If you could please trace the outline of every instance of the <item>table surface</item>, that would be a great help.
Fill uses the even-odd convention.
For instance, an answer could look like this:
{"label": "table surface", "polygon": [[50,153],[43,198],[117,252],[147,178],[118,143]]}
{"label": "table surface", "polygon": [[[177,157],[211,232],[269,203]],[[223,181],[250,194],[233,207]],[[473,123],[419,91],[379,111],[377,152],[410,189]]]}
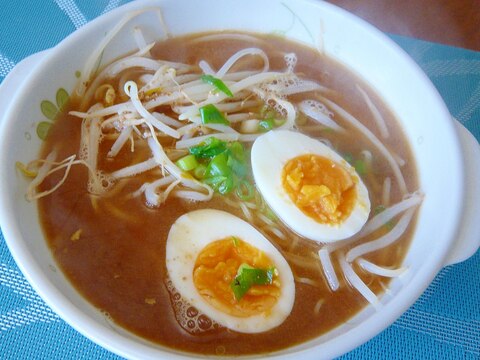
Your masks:
{"label": "table surface", "polygon": [[[329,0],[371,22],[391,36],[422,68],[437,88],[452,114],[480,140],[480,51],[480,0],[382,0]],[[346,355],[341,359],[480,359],[480,251],[473,257],[462,263],[444,268],[414,305],[392,325],[372,340]],[[115,355],[97,346],[74,330],[49,309],[28,284],[11,257],[0,232],[0,359],[119,359]],[[40,0],[0,0],[0,83],[18,62],[29,55],[55,45],[70,33],[96,17],[128,1],[116,0]],[[439,43],[457,46],[446,46]]]}
{"label": "table surface", "polygon": [[403,0],[399,1],[389,0],[329,0],[327,1],[339,6],[351,12],[373,24],[382,31],[464,48],[473,50],[480,51],[480,0]]}

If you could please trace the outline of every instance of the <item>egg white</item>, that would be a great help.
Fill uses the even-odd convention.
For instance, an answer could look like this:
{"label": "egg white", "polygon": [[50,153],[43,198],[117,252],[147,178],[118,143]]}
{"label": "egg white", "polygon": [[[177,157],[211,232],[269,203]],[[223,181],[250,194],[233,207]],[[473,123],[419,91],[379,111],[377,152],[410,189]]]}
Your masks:
{"label": "egg white", "polygon": [[[208,209],[194,211],[181,216],[172,226],[169,233],[166,246],[166,265],[170,279],[177,290],[187,302],[221,325],[238,332],[249,333],[264,332],[281,324],[289,315],[293,307],[295,296],[295,287],[293,275],[289,265],[280,253],[264,236],[248,223],[233,215],[223,211]],[[265,253],[271,260],[278,271],[281,288],[281,294],[274,306],[265,313],[243,318],[224,313],[211,305],[200,295],[193,282],[193,272],[196,259],[203,248],[212,242],[223,239],[235,236]]]}
{"label": "egg white", "polygon": [[[251,153],[252,169],[256,185],[267,203],[283,222],[300,235],[315,241],[323,243],[332,242],[350,237],[359,231],[368,219],[370,208],[370,202],[367,189],[360,177],[352,166],[333,150],[319,141],[297,132],[282,130],[276,130],[267,133],[257,138],[253,145]],[[306,154],[314,154],[325,157],[340,165],[352,176],[358,179],[357,186],[357,201],[349,216],[339,224],[321,224],[303,213],[292,201],[282,185],[282,171],[287,162],[291,159]]]}

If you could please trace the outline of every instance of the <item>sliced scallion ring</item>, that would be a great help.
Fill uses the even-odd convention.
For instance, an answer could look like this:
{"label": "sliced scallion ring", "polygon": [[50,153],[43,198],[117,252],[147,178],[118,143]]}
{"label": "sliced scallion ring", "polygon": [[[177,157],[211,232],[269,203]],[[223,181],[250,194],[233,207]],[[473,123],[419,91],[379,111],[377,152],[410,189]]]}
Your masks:
{"label": "sliced scallion ring", "polygon": [[229,97],[233,97],[233,93],[231,91],[225,84],[222,80],[215,77],[211,75],[202,75],[201,78],[202,81],[211,85],[215,87],[216,89],[217,90],[222,92]]}

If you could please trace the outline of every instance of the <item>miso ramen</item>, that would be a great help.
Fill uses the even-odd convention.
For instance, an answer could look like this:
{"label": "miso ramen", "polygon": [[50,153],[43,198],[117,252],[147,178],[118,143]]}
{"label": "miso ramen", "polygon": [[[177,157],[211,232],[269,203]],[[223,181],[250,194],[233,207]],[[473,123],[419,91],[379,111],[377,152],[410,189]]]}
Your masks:
{"label": "miso ramen", "polygon": [[185,352],[224,355],[258,354],[276,351],[311,340],[343,324],[368,305],[381,306],[381,297],[392,279],[409,270],[401,266],[415,226],[415,210],[421,202],[414,160],[404,134],[391,111],[365,81],[318,51],[277,36],[234,32],[201,33],[158,41],[154,46],[146,44],[140,31],[137,35],[138,51],[95,70],[87,64],[80,83],[46,137],[39,159],[25,166],[24,171],[34,177],[26,195],[38,203],[44,233],[58,265],[78,291],[112,321],[146,340]]}

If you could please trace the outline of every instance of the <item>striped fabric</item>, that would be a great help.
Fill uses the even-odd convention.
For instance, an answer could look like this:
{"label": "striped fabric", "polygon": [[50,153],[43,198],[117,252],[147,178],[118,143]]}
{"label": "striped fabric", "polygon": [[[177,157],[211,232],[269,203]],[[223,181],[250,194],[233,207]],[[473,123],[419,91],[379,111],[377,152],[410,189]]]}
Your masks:
{"label": "striped fabric", "polygon": [[[390,327],[369,342],[342,357],[342,359],[480,359],[480,251],[471,258],[460,264],[444,268],[419,300],[399,319]],[[22,275],[13,260],[0,233],[0,359],[117,359],[117,356],[99,347],[75,331],[55,314],[37,295]],[[100,15],[126,2],[121,0],[44,0],[40,1],[22,0],[0,0],[0,83],[20,60],[38,51],[52,47],[73,31]],[[398,36],[391,37],[417,61],[439,90],[452,114],[480,140],[480,53],[440,45]]]}

